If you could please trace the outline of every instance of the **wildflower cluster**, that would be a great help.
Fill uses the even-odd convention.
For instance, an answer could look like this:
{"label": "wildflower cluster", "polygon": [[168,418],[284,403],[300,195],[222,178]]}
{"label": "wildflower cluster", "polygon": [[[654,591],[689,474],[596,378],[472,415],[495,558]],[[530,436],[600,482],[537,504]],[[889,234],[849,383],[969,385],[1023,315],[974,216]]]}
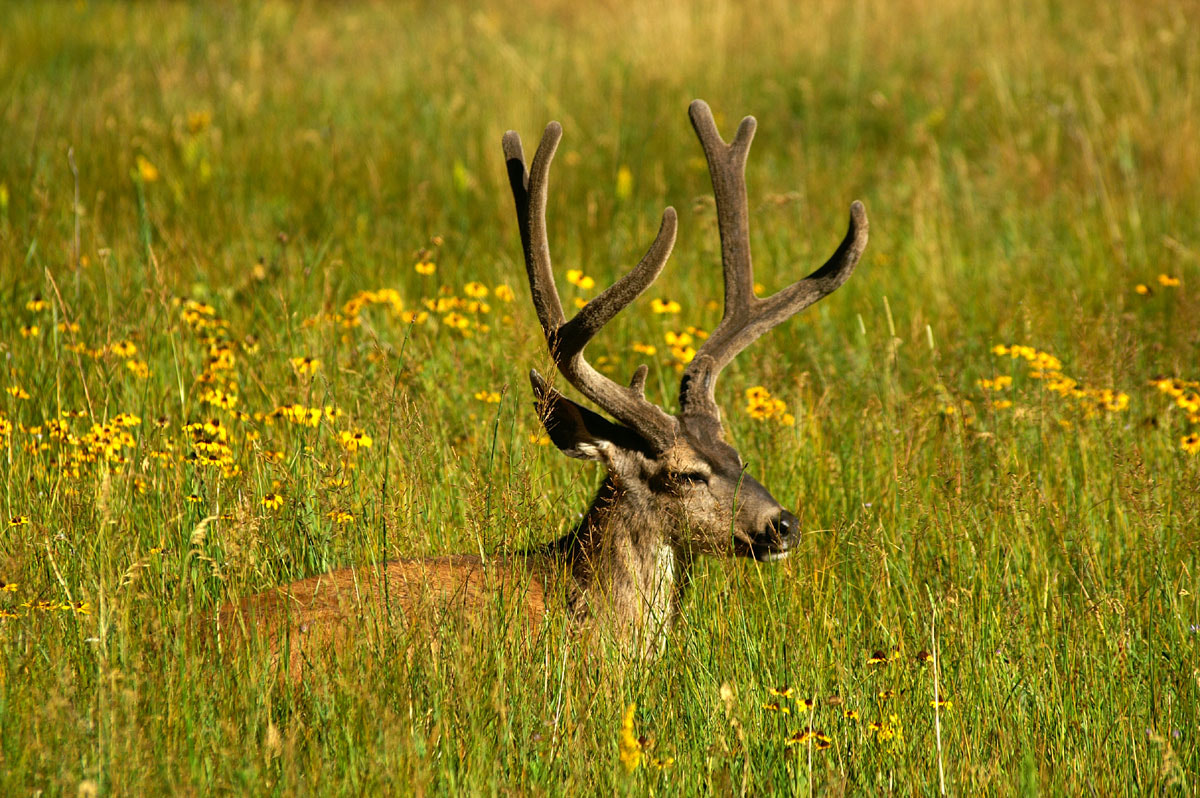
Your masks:
{"label": "wildflower cluster", "polygon": [[[1046,389],[1065,398],[1073,400],[1088,420],[1106,413],[1118,413],[1128,409],[1130,398],[1128,394],[1114,389],[1085,387],[1076,380],[1064,374],[1062,362],[1055,356],[1026,345],[1000,345],[993,346],[992,353],[998,357],[1008,357],[1015,361],[1024,361],[1029,368],[1028,376],[1041,381]],[[1011,377],[998,377],[993,380],[984,380],[979,384],[986,390],[1001,390],[1011,384]],[[993,406],[1000,410],[1011,406],[1011,400],[993,400]],[[1004,384],[996,385],[1000,380],[1005,380]]]}
{"label": "wildflower cluster", "polygon": [[664,362],[675,367],[679,371],[695,357],[696,351],[693,345],[696,339],[691,331],[677,332],[669,330],[664,333],[664,338],[667,344],[672,359]]}
{"label": "wildflower cluster", "polygon": [[[693,360],[697,352],[695,345],[708,337],[708,333],[703,329],[693,326],[688,326],[682,331],[668,330],[664,332],[664,338],[671,358],[663,360],[664,365],[673,366],[677,372],[682,372],[685,366]],[[647,354],[653,354],[657,351],[655,347],[638,343],[633,346],[634,350]]]}
{"label": "wildflower cluster", "polygon": [[773,421],[783,426],[794,426],[795,418],[788,410],[786,403],[782,400],[774,396],[764,387],[760,385],[746,389],[745,396],[747,403],[745,410],[751,417],[759,421]]}
{"label": "wildflower cluster", "polygon": [[[92,606],[89,602],[77,600],[71,601],[58,601],[46,599],[34,599],[30,598],[14,606],[10,605],[0,606],[0,620],[19,618],[23,615],[31,615],[37,613],[44,613],[65,612],[80,615],[92,615]],[[6,599],[20,592],[20,584],[0,579],[0,598]]]}
{"label": "wildflower cluster", "polygon": [[1179,441],[1181,450],[1189,454],[1200,454],[1200,382],[1167,377],[1160,377],[1152,380],[1151,384],[1173,400],[1173,407],[1183,413],[1188,428]]}
{"label": "wildflower cluster", "polygon": [[[1157,283],[1164,288],[1178,288],[1181,284],[1181,280],[1177,277],[1164,273],[1160,273],[1157,278]],[[1150,286],[1144,283],[1137,283],[1134,289],[1135,293],[1142,296],[1151,296],[1154,292]]]}
{"label": "wildflower cluster", "polygon": [[218,419],[214,418],[205,421],[186,424],[183,428],[188,437],[190,449],[186,459],[201,466],[220,470],[222,476],[227,478],[235,476],[239,471],[233,451],[229,444],[229,428]]}
{"label": "wildflower cluster", "polygon": [[[952,702],[942,696],[915,704],[905,700],[906,696],[928,696],[928,672],[925,668],[932,660],[932,655],[924,649],[912,657],[907,656],[898,644],[889,650],[875,650],[864,658],[865,671],[861,684],[867,686],[867,694],[858,700],[862,709],[852,705],[855,700],[836,693],[819,700],[801,696],[790,686],[769,686],[764,689],[768,697],[760,704],[764,712],[779,719],[804,717],[808,722],[804,727],[789,732],[781,739],[785,747],[805,746],[820,751],[830,748],[838,738],[860,737],[877,744],[885,744],[894,752],[904,740],[904,717],[916,711],[925,712],[925,703],[944,712],[952,708]],[[871,709],[877,718],[859,726],[860,718]],[[834,731],[823,731],[814,724],[819,719],[833,727]]]}
{"label": "wildflower cluster", "polygon": [[[262,430],[279,422],[310,428],[336,423],[344,414],[332,405],[283,404],[270,411],[243,412],[239,372],[242,356],[257,353],[258,345],[250,337],[239,343],[231,333],[231,326],[210,303],[188,298],[173,299],[181,327],[190,333],[181,360],[194,363],[190,406],[203,412],[175,426],[163,415],[148,426],[134,413],[120,412],[100,421],[84,410],[65,410],[29,426],[0,412],[0,443],[8,444],[17,435],[17,450],[28,455],[32,480],[68,480],[65,490],[71,496],[79,491],[71,483],[92,475],[124,473],[135,495],[179,484],[177,475],[167,474],[161,481],[146,469],[183,470],[187,503],[202,503],[210,483],[239,479],[244,473],[246,453],[256,453],[266,463],[277,463],[284,452],[249,446],[262,437]],[[150,368],[139,359],[139,344],[125,338],[94,350],[78,340],[79,324],[59,325],[76,343],[63,344],[78,355],[94,359],[113,358],[125,360],[129,371],[143,379],[151,375]],[[335,430],[331,438],[342,458],[342,469],[353,468],[353,454],[371,447],[374,441],[364,429]],[[387,291],[363,293],[342,308],[353,316],[369,303],[398,303],[398,295]],[[297,376],[312,377],[322,368],[319,358],[304,355],[287,361]],[[266,510],[279,510],[285,502],[277,481],[259,501]],[[4,389],[15,402],[29,401],[29,393],[15,382]],[[329,515],[336,524],[353,522],[354,513],[338,508]],[[36,297],[26,305],[30,312],[42,312],[48,304]],[[16,515],[8,523],[13,528],[31,524],[28,515]]]}
{"label": "wildflower cluster", "polygon": [[276,407],[270,414],[269,418],[280,418],[294,425],[315,428],[319,426],[323,416],[331,419],[340,415],[340,411],[331,406],[323,407],[311,407],[301,404],[295,403]]}
{"label": "wildflower cluster", "polygon": [[360,291],[344,303],[338,312],[320,314],[305,321],[303,326],[312,327],[322,322],[333,324],[344,329],[351,329],[361,326],[363,313],[368,307],[379,306],[384,307],[406,324],[422,323],[428,319],[428,312],[406,309],[400,293],[394,289],[384,289]]}
{"label": "wildflower cluster", "polygon": [[590,276],[585,275],[582,270],[576,269],[568,270],[566,277],[569,283],[584,291],[592,290],[595,286],[595,280]]}
{"label": "wildflower cluster", "polygon": [[208,304],[189,299],[177,299],[176,303],[181,309],[181,319],[193,332],[201,349],[203,358],[201,368],[195,378],[195,383],[200,390],[200,402],[220,410],[231,411],[238,406],[240,391],[237,369],[237,344],[233,341],[227,321],[217,316],[215,308]]}
{"label": "wildflower cluster", "polygon": [[363,312],[369,307],[380,306],[387,308],[393,317],[405,324],[423,324],[435,315],[442,325],[469,337],[490,332],[490,326],[484,319],[494,310],[486,298],[490,295],[502,302],[512,302],[516,294],[507,284],[498,284],[490,288],[478,281],[470,281],[463,288],[464,297],[456,296],[450,286],[442,286],[435,296],[421,298],[415,307],[407,307],[398,290],[387,288],[360,292],[342,305],[339,312],[319,314],[305,321],[305,326],[311,327],[321,323],[327,323],[350,329],[361,326]]}

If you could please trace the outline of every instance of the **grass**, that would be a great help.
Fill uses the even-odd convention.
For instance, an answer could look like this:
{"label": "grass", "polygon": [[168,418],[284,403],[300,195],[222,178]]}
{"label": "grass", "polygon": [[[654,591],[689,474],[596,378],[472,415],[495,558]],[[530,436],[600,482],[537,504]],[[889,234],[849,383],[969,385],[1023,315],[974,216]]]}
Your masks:
{"label": "grass", "polygon": [[[926,1],[765,3],[752,13],[719,2],[652,0],[633,9],[543,0],[513,9],[506,5],[10,3],[0,44],[0,438],[6,475],[0,500],[0,785],[5,793],[1193,792],[1200,769],[1197,645],[1200,458],[1183,447],[1198,422],[1154,379],[1200,380],[1200,38],[1185,5]],[[708,178],[684,110],[694,96],[705,97],[727,136],[744,112],[761,122],[748,168],[758,280],[773,291],[825,259],[842,233],[851,199],[863,199],[873,220],[868,253],[852,281],[728,368],[720,389],[730,433],[760,479],[810,530],[794,557],[775,566],[706,560],[665,656],[633,672],[599,661],[552,619],[541,639],[513,643],[493,626],[410,637],[374,633],[297,689],[255,651],[215,658],[194,634],[194,619],[226,600],[334,567],[385,557],[505,550],[549,540],[571,523],[600,477],[540,440],[524,372],[548,361],[528,298],[500,148],[509,127],[524,134],[528,152],[545,123],[558,118],[567,132],[552,176],[550,235],[564,290],[593,294],[633,264],[652,238],[664,205],[680,208],[682,232],[671,262],[651,295],[679,301],[682,315],[654,314],[645,299],[612,324],[590,350],[624,377],[639,360],[649,360],[651,396],[674,402],[676,375],[665,332],[713,327],[721,283]],[[464,297],[468,282],[488,287],[489,313],[464,312],[466,331],[444,323],[445,311],[408,324],[396,309],[421,311],[423,298]],[[1028,344],[1059,359],[1079,387],[1112,395],[1049,391],[1028,360],[992,348]],[[792,427],[746,413],[744,391],[757,384],[787,403]],[[630,773],[620,757],[623,718],[637,704],[626,738],[648,737],[641,765]],[[340,411],[311,427],[276,410],[289,404]],[[939,746],[931,665],[917,653],[937,651],[940,693],[953,704],[939,709]],[[785,738],[811,725],[832,747],[787,746]],[[361,292],[392,289],[398,302],[344,307]],[[599,285],[589,293],[565,285],[565,269],[579,268]],[[355,453],[341,435],[361,431],[373,440]],[[230,436],[184,426],[219,418]],[[1009,375],[1013,384],[989,391],[978,382]],[[654,357],[634,353],[634,343],[657,347]],[[314,374],[289,359],[320,360]]]}

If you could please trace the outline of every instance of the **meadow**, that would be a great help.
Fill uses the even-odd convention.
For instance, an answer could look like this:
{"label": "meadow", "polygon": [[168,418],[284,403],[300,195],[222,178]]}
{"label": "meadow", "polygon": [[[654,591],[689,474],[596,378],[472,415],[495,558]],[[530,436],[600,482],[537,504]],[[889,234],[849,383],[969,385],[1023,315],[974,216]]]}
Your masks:
{"label": "meadow", "polygon": [[[1193,794],[1200,769],[1200,9],[1192,2],[1105,3],[980,0],[766,0],[749,10],[720,0],[648,0],[636,3],[476,3],[6,3],[0,14],[0,412],[0,792],[7,794],[743,794],[798,793]],[[502,631],[400,639],[384,630],[288,684],[259,649],[212,653],[196,623],[229,600],[336,567],[398,557],[514,551],[558,537],[586,507],[601,475],[546,445],[525,374],[550,365],[530,300],[499,140],[516,128],[530,153],[551,118],[566,131],[551,177],[549,233],[565,301],[591,297],[638,261],[668,203],[680,210],[679,244],[652,291],[603,330],[588,355],[618,380],[649,363],[648,396],[671,408],[689,348],[720,319],[720,253],[709,177],[685,110],[695,96],[708,100],[727,139],[744,113],[760,122],[747,170],[758,281],[773,292],[821,264],[844,234],[849,203],[861,198],[871,218],[871,241],[856,274],[838,292],[758,342],[727,369],[718,394],[730,433],[753,472],[803,523],[804,542],[781,564],[705,559],[663,657],[630,669],[585,649],[553,617],[540,638],[513,643]]]}

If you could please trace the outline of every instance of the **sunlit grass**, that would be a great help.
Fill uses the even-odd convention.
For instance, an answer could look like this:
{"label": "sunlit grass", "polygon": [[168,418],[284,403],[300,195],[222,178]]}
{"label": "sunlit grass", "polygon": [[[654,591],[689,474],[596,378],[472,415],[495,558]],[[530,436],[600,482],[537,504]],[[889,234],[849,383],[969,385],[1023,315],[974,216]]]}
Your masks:
{"label": "sunlit grass", "polygon": [[[0,50],[0,352],[0,647],[0,783],[9,793],[524,792],[545,794],[936,791],[941,767],[951,792],[1195,791],[1200,759],[1196,542],[1200,521],[1200,226],[1200,36],[1184,5],[913,2],[738,5],[662,0],[624,9],[548,1],[523,8],[258,3],[192,8],[168,4],[25,3],[8,8]],[[509,127],[533,141],[551,118],[566,132],[551,178],[550,237],[565,306],[579,306],[638,261],[668,203],[680,210],[679,245],[658,283],[599,336],[588,355],[618,380],[649,363],[648,396],[672,407],[680,371],[720,316],[719,244],[707,170],[685,114],[695,96],[710,102],[724,132],[749,112],[760,120],[748,170],[757,281],[770,293],[823,262],[842,236],[850,201],[862,198],[872,219],[868,254],[847,286],[741,355],[718,387],[727,427],[752,471],[809,530],[798,552],[775,567],[704,560],[664,657],[632,668],[584,649],[557,616],[531,641],[508,631],[503,596],[484,624],[370,633],[297,686],[281,681],[262,649],[216,652],[202,622],[221,602],[328,569],[400,556],[513,551],[554,538],[583,512],[599,475],[557,453],[537,424],[525,374],[550,363],[528,296],[499,140]]]}

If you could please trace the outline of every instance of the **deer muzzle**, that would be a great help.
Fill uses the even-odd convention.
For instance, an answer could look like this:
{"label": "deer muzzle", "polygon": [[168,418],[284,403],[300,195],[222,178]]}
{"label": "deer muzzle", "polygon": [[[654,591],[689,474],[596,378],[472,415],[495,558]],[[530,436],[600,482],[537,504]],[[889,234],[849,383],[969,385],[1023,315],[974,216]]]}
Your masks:
{"label": "deer muzzle", "polygon": [[755,538],[751,545],[751,553],[755,560],[762,562],[771,562],[784,559],[788,556],[791,547],[797,543],[799,538],[799,521],[790,511],[782,510],[778,516]]}

